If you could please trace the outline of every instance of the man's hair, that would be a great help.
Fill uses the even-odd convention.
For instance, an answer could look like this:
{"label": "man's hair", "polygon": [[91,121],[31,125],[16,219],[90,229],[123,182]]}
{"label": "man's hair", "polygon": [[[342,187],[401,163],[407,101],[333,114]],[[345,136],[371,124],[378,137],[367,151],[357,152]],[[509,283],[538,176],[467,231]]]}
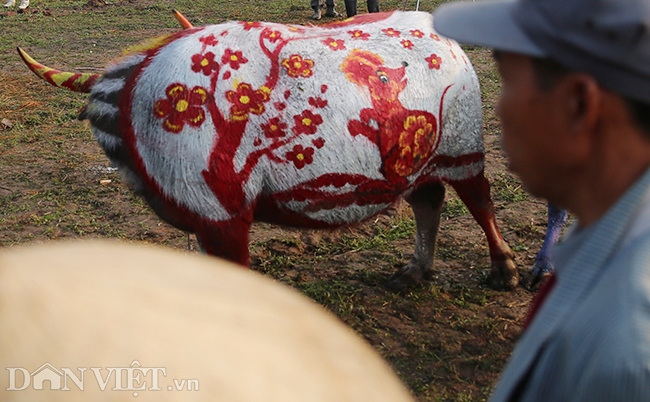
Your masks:
{"label": "man's hair", "polygon": [[[552,90],[559,81],[571,71],[553,59],[547,58],[534,58],[533,56],[532,60],[535,77],[538,88],[543,91]],[[642,130],[647,138],[650,138],[650,105],[627,97],[622,97],[626,104],[628,109],[636,123]]]}

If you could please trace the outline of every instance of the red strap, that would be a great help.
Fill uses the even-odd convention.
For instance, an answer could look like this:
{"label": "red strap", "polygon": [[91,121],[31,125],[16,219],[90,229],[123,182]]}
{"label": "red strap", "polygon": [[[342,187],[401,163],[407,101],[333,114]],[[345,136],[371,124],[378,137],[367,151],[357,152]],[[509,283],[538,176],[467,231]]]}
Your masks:
{"label": "red strap", "polygon": [[551,274],[547,280],[543,283],[537,293],[534,297],[531,306],[524,323],[524,328],[527,328],[542,305],[548,295],[552,289],[556,282],[556,278],[555,274]]}

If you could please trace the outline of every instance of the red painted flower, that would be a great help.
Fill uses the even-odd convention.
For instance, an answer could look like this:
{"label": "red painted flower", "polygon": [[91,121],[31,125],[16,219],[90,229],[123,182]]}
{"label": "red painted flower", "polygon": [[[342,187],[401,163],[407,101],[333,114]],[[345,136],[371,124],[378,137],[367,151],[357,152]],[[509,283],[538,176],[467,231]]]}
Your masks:
{"label": "red painted flower", "polygon": [[210,35],[203,37],[199,38],[199,41],[203,43],[208,46],[213,46],[219,43],[218,42],[218,41],[213,34],[210,34]]}
{"label": "red painted flower", "polygon": [[442,59],[435,54],[432,54],[432,55],[424,59],[429,63],[429,68],[439,70],[441,65]]}
{"label": "red painted flower", "polygon": [[436,138],[436,125],[435,120],[430,121],[423,114],[418,116],[408,116],[403,126],[404,130],[400,134],[398,144],[400,152],[398,156],[394,167],[397,174],[401,176],[407,176],[415,172],[422,167],[431,153],[434,142]]}
{"label": "red painted flower", "polygon": [[340,39],[327,38],[321,42],[330,48],[330,49],[335,51],[338,50],[346,50],[346,47],[344,43],[344,40]]}
{"label": "red painted flower", "polygon": [[176,83],[168,86],[166,90],[167,99],[162,99],[157,101],[154,106],[154,115],[159,118],[164,118],[163,128],[167,131],[177,134],[181,131],[186,123],[193,127],[200,127],[205,119],[205,112],[202,106],[206,103],[207,97],[207,92],[204,88],[197,86],[190,90],[184,84]]}
{"label": "red painted flower", "polygon": [[274,117],[269,120],[268,124],[261,124],[261,128],[263,129],[264,133],[267,138],[280,138],[286,136],[286,131],[287,127],[286,123],[282,122],[279,117]]}
{"label": "red painted flower", "polygon": [[309,59],[303,59],[302,56],[293,54],[295,55],[291,55],[289,59],[284,59],[281,64],[286,68],[289,76],[295,78],[301,77],[305,78],[309,77],[313,75],[312,69],[314,65],[314,61]]}
{"label": "red painted flower", "polygon": [[249,113],[259,115],[263,113],[264,109],[264,103],[269,100],[270,89],[264,86],[257,90],[252,89],[249,83],[240,83],[235,91],[227,91],[225,95],[228,101],[234,104],[232,105],[230,110],[233,120],[244,120],[248,119]]}
{"label": "red painted flower", "polygon": [[294,118],[295,125],[292,129],[295,134],[314,134],[317,130],[317,126],[323,123],[323,120],[321,116],[312,112],[308,110],[304,110],[300,115],[295,115]]}
{"label": "red painted flower", "polygon": [[248,62],[248,59],[243,56],[241,51],[236,51],[234,52],[230,49],[226,49],[222,58],[222,64],[230,64],[230,67],[235,70],[238,70],[241,64],[244,64]]}
{"label": "red painted flower", "polygon": [[196,54],[192,56],[192,70],[197,73],[201,72],[205,75],[208,76],[218,69],[218,63],[214,60],[215,56],[212,52],[209,52],[205,54]]}
{"label": "red painted flower", "polygon": [[314,149],[310,147],[304,148],[302,145],[298,144],[293,147],[293,151],[286,152],[286,156],[287,160],[294,162],[297,169],[301,169],[307,164],[312,164],[313,160]]}
{"label": "red painted flower", "polygon": [[243,24],[245,30],[250,30],[253,28],[259,28],[263,25],[258,21],[250,22],[243,22],[242,20],[241,24]]}
{"label": "red painted flower", "polygon": [[395,30],[392,28],[388,28],[386,29],[382,29],[382,32],[391,37],[399,37],[401,33],[400,31]]}
{"label": "red painted flower", "polygon": [[422,38],[424,37],[424,33],[419,30],[411,30],[410,32],[413,37]]}
{"label": "red painted flower", "polygon": [[318,97],[316,98],[310,97],[308,101],[310,105],[316,108],[323,108],[327,106],[328,102],[327,100],[323,100],[322,98]]}
{"label": "red painted flower", "polygon": [[399,42],[405,47],[403,48],[409,49],[409,50],[413,48],[414,44],[409,40],[403,40]]}
{"label": "red painted flower", "polygon": [[264,39],[268,39],[271,43],[274,43],[281,39],[281,33],[278,31],[273,31],[269,29],[265,29],[260,36]]}
{"label": "red painted flower", "polygon": [[348,32],[352,37],[352,39],[358,39],[368,41],[371,35],[360,30],[355,30],[353,31],[348,31]]}
{"label": "red painted flower", "polygon": [[324,139],[321,137],[312,140],[312,142],[315,147],[319,149],[323,147],[325,143],[325,139]]}
{"label": "red painted flower", "polygon": [[440,41],[440,39],[438,35],[436,34],[432,34],[434,33],[430,34],[430,37],[435,40],[438,41]]}

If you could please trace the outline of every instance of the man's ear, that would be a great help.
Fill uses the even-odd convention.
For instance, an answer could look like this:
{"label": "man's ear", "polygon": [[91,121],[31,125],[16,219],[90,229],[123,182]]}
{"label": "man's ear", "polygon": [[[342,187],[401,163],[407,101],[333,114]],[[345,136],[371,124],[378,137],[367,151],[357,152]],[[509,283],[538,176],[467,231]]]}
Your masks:
{"label": "man's ear", "polygon": [[597,127],[601,110],[603,91],[596,80],[592,76],[582,73],[572,73],[565,76],[558,85],[559,94],[566,112],[567,123],[569,124],[569,129],[576,135],[584,135],[594,131]]}
{"label": "man's ear", "polygon": [[567,154],[576,166],[587,164],[594,158],[594,152],[598,145],[598,133],[602,110],[603,90],[594,78],[588,74],[571,72],[567,74],[557,82],[553,89],[553,107],[563,134],[560,145],[563,149],[563,153]]}

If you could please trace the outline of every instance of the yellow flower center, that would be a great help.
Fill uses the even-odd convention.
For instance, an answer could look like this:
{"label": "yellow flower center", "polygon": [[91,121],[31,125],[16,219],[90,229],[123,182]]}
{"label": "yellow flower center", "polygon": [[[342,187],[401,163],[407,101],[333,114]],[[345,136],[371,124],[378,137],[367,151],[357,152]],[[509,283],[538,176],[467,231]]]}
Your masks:
{"label": "yellow flower center", "polygon": [[230,61],[237,61],[238,59],[236,55],[231,55],[230,59],[232,60]]}
{"label": "yellow flower center", "polygon": [[275,125],[271,125],[270,127],[271,131],[275,131],[279,128]]}
{"label": "yellow flower center", "polygon": [[298,154],[296,157],[297,159],[301,161],[305,159],[304,155],[302,154]]}
{"label": "yellow flower center", "polygon": [[176,105],[176,110],[179,112],[183,112],[187,110],[189,106],[189,104],[188,102],[184,100],[180,100]]}
{"label": "yellow flower center", "polygon": [[301,63],[299,62],[294,62],[294,68],[299,69],[301,67]]}
{"label": "yellow flower center", "polygon": [[335,42],[331,42],[330,45],[332,47],[336,47],[339,45]]}
{"label": "yellow flower center", "polygon": [[312,123],[311,119],[307,118],[303,118],[302,121],[303,125],[308,126],[312,124]]}
{"label": "yellow flower center", "polygon": [[241,96],[240,98],[240,102],[243,104],[248,104],[250,102],[250,98],[247,96]]}
{"label": "yellow flower center", "polygon": [[205,67],[206,66],[210,63],[209,62],[208,60],[204,58],[201,62],[201,64],[200,62],[201,66]]}

